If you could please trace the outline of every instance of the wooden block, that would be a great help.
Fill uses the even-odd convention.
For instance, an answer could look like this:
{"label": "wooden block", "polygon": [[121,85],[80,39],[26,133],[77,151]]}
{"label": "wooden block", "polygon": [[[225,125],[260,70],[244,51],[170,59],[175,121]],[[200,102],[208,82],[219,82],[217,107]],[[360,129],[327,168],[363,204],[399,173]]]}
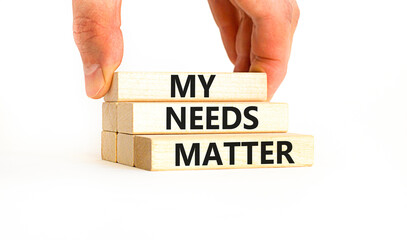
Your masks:
{"label": "wooden block", "polygon": [[138,134],[168,134],[181,133],[185,134],[196,133],[219,133],[268,132],[286,132],[288,128],[288,105],[284,103],[252,102],[246,103],[229,103],[219,102],[217,103],[119,103],[117,110],[117,128],[119,133]]}
{"label": "wooden block", "polygon": [[313,136],[287,133],[264,133],[242,134],[207,134],[185,135],[129,135],[118,133],[118,161],[125,162],[128,166],[133,164],[138,168],[154,171],[165,170],[219,169],[242,168],[298,167],[307,166],[312,166],[313,162],[313,149],[314,141]]}
{"label": "wooden block", "polygon": [[188,73],[154,72],[115,72],[110,90],[103,100],[107,101],[189,101],[265,101],[267,98],[267,77],[265,73],[212,73],[192,72]]}
{"label": "wooden block", "polygon": [[130,166],[134,166],[134,162],[135,146],[134,137],[135,135],[122,134],[118,134],[117,142],[119,147],[117,149],[117,162],[126,165]]}
{"label": "wooden block", "polygon": [[105,160],[113,162],[117,162],[117,136],[118,134],[116,132],[102,131],[101,138],[101,155],[103,160]]}
{"label": "wooden block", "polygon": [[104,102],[102,106],[102,126],[103,130],[108,131],[117,132],[117,103],[113,102]]}

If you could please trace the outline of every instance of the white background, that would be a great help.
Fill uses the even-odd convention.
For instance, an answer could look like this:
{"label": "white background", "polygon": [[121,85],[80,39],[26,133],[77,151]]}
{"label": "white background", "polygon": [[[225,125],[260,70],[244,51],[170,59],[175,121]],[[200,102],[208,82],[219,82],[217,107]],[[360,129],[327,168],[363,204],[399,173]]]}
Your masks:
{"label": "white background", "polygon": [[[0,239],[208,239],[212,238],[235,239],[365,239],[406,239],[407,211],[407,27],[407,3],[403,0],[376,1],[368,0],[348,0],[338,1],[316,0],[299,1],[301,16],[294,43],[288,75],[272,101],[290,103],[290,132],[313,134],[315,138],[315,165],[310,168],[163,172],[148,172],[100,160],[101,100],[89,100],[85,94],[81,61],[72,36],[71,1],[39,1],[0,1],[0,46]],[[206,1],[200,0],[123,1],[122,26],[125,43],[124,61],[119,70],[142,71],[231,71],[233,67],[228,60]]]}

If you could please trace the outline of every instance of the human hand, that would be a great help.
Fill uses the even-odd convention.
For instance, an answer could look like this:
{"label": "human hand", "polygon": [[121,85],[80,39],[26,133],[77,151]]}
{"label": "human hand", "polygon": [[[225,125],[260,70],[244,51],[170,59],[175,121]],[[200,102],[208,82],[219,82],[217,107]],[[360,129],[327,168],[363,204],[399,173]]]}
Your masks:
{"label": "human hand", "polygon": [[89,97],[97,99],[102,97],[106,94],[110,87],[114,72],[120,64],[123,56],[123,40],[122,33],[120,29],[121,21],[120,16],[121,0],[73,0],[73,30],[74,38],[82,59],[85,77],[86,92]]}
{"label": "human hand", "polygon": [[[268,77],[268,95],[270,99],[284,78],[290,53],[292,38],[298,21],[299,11],[295,0],[209,0],[210,6],[216,22],[220,29],[225,48],[231,61],[235,64],[235,71],[257,71],[266,72]],[[87,95],[92,98],[102,98],[109,89],[114,72],[120,64],[123,56],[123,39],[120,27],[121,22],[120,15],[121,0],[73,0],[73,24],[74,38],[80,52],[84,67],[86,91]]]}
{"label": "human hand", "polygon": [[295,0],[208,0],[214,18],[220,30],[223,43],[229,58],[235,66],[234,72],[245,72],[249,71],[260,72],[266,72],[268,81],[268,97],[269,101],[285,77],[294,33],[299,19],[299,9]]}

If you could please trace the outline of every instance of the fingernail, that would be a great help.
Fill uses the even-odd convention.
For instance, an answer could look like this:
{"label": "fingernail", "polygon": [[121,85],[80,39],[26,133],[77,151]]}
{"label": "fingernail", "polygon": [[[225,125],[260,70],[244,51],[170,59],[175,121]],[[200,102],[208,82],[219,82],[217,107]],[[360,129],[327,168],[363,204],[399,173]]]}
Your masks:
{"label": "fingernail", "polygon": [[92,98],[96,96],[102,90],[105,85],[105,83],[103,73],[101,68],[99,64],[90,64],[92,65],[88,65],[84,66],[85,81],[86,89],[86,94],[90,97]]}
{"label": "fingernail", "polygon": [[250,70],[248,71],[253,72],[264,72],[264,71],[260,66],[256,65],[251,65],[250,68]]}

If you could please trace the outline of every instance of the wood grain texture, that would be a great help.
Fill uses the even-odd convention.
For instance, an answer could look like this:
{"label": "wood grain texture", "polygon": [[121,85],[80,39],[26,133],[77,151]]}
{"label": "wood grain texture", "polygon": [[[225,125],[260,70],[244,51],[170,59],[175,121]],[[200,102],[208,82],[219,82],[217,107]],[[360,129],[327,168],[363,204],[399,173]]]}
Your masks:
{"label": "wood grain texture", "polygon": [[102,126],[103,130],[108,131],[117,132],[117,103],[113,102],[104,102],[102,105]]}
{"label": "wood grain texture", "polygon": [[117,136],[118,134],[116,132],[102,131],[101,136],[101,155],[103,160],[105,160],[113,162],[117,162]]}
{"label": "wood grain texture", "polygon": [[[190,72],[115,72],[110,90],[103,99],[106,101],[187,101],[189,102],[194,101],[265,101],[267,98],[267,77],[265,73],[212,73]],[[189,90],[185,97],[181,97],[178,91],[174,97],[171,97],[171,75],[178,75],[181,86],[184,87],[187,80],[188,76],[195,75],[195,96],[191,97]],[[209,97],[204,97],[204,89],[198,75],[202,75],[208,81],[211,75],[215,75],[213,82],[210,86]]]}
{"label": "wood grain texture", "polygon": [[[257,132],[286,132],[288,128],[288,105],[284,103],[252,102],[242,103],[227,103],[223,102],[203,103],[136,103],[118,103],[117,114],[117,126],[118,132],[132,134],[180,134],[203,133],[234,133]],[[228,124],[233,124],[236,119],[236,114],[232,112],[222,112],[227,108],[234,108],[241,113],[241,123],[234,128],[228,129],[224,128],[223,120],[227,120]],[[182,108],[185,108],[185,127],[180,128],[172,114],[170,118],[167,117],[169,108],[173,110],[177,117],[181,119]],[[244,111],[249,108],[252,109],[256,108],[256,110],[251,110],[250,114],[254,116],[258,122],[257,126],[255,127],[253,120],[244,115]],[[191,120],[191,109],[202,107],[202,111],[196,111],[194,115],[202,117],[202,120]],[[208,121],[209,108],[217,108],[217,111],[212,111],[210,114],[219,118]],[[202,129],[193,129],[191,123],[202,126]],[[209,129],[208,123],[213,126],[218,126],[218,129]],[[170,128],[166,125],[170,122]]]}
{"label": "wood grain texture", "polygon": [[[214,169],[255,168],[292,167],[312,166],[314,155],[314,141],[313,136],[287,133],[264,133],[242,134],[207,134],[185,135],[130,135],[118,133],[118,139],[123,139],[118,144],[118,152],[124,151],[128,152],[123,155],[127,159],[122,159],[118,155],[118,162],[122,161],[131,164],[132,160],[137,168],[153,171],[168,170],[191,170]],[[228,144],[237,144],[232,151]],[[251,155],[248,145],[252,144],[251,151]],[[177,167],[177,157],[179,163]],[[291,150],[288,148],[291,144]],[[187,161],[190,156],[190,162]],[[178,147],[182,145],[182,149]]]}
{"label": "wood grain texture", "polygon": [[130,166],[134,166],[134,162],[135,146],[134,137],[133,135],[123,134],[118,134],[117,141],[117,147],[118,145],[117,152],[117,161],[118,163]]}

